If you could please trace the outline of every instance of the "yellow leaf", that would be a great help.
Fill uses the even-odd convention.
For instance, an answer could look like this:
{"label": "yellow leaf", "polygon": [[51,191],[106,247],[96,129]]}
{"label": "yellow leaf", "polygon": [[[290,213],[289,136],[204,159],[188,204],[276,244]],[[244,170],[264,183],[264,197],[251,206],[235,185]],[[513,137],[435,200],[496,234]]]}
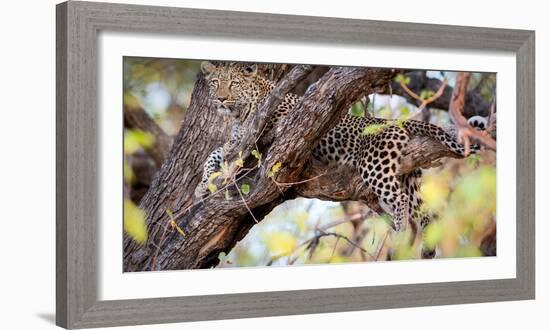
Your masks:
{"label": "yellow leaf", "polygon": [[126,158],[125,156],[123,167],[123,173],[124,181],[127,183],[133,183],[135,180],[135,176],[131,167],[126,160]]}
{"label": "yellow leaf", "polygon": [[239,151],[239,157],[235,162],[236,166],[241,167],[245,166],[244,165],[244,162],[242,158],[242,151]]}
{"label": "yellow leaf", "polygon": [[253,150],[252,150],[251,154],[257,159],[259,160],[261,157],[261,153],[260,153],[255,149]]}
{"label": "yellow leaf", "polygon": [[278,161],[278,162],[275,163],[268,172],[267,175],[268,177],[272,177],[275,173],[279,171],[282,166],[282,163]]}
{"label": "yellow leaf", "polygon": [[177,230],[181,235],[185,237],[186,235],[182,228],[172,219],[171,218],[170,222],[169,222],[172,228]]}
{"label": "yellow leaf", "polygon": [[125,92],[123,95],[123,101],[125,106],[130,110],[134,110],[140,108],[141,106],[138,100],[133,94],[129,92]]}
{"label": "yellow leaf", "polygon": [[210,175],[208,180],[211,181],[212,181],[218,177],[223,173],[220,172],[215,172],[211,174]]}
{"label": "yellow leaf", "polygon": [[150,133],[139,130],[126,130],[124,134],[124,154],[134,154],[137,150],[142,149],[146,150],[152,147],[155,141],[155,137]]}
{"label": "yellow leaf", "polygon": [[282,165],[283,164],[279,161],[277,162],[272,166],[271,171],[272,173],[276,173],[281,169]]}
{"label": "yellow leaf", "polygon": [[209,183],[207,187],[208,187],[208,190],[212,193],[216,192],[218,190],[217,186],[211,183]]}
{"label": "yellow leaf", "polygon": [[147,230],[145,221],[146,217],[145,212],[138,207],[131,201],[128,199],[124,199],[124,229],[127,234],[138,243],[143,244],[147,239]]}
{"label": "yellow leaf", "polygon": [[287,232],[274,232],[269,235],[267,239],[267,245],[270,251],[274,255],[288,255],[295,249],[297,245],[297,241],[295,237],[291,234]]}
{"label": "yellow leaf", "polygon": [[424,183],[421,187],[421,193],[423,200],[427,203],[428,207],[434,210],[440,210],[444,207],[448,197],[449,191],[449,187],[445,184],[446,183],[436,179],[438,178],[427,177]]}

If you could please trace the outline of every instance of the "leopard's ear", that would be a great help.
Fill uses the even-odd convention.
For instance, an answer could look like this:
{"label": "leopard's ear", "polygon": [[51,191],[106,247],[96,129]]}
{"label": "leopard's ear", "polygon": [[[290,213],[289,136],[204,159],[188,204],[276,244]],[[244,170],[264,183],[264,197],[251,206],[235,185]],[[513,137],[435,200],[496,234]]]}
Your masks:
{"label": "leopard's ear", "polygon": [[257,65],[255,64],[245,66],[242,70],[243,74],[248,77],[252,77],[256,75],[257,73]]}
{"label": "leopard's ear", "polygon": [[203,74],[207,77],[216,69],[216,66],[210,62],[208,61],[204,61],[202,62],[201,63],[201,70]]}

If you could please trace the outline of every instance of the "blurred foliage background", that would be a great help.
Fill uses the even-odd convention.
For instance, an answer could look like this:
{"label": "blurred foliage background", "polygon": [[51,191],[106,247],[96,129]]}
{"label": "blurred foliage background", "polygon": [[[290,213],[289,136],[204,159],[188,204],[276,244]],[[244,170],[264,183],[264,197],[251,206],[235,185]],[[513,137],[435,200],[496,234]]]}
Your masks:
{"label": "blurred foliage background", "polygon": [[[393,235],[387,216],[378,216],[359,202],[329,202],[299,198],[278,206],[262,221],[251,229],[247,236],[233,248],[229,254],[221,253],[219,267],[277,266],[316,263],[332,263],[378,261],[393,259],[418,259],[421,246],[421,238],[410,245],[410,231]],[[473,155],[464,160],[449,159],[444,161],[442,166],[424,171],[421,189],[428,210],[438,215],[438,219],[429,225],[424,239],[427,245],[437,247],[437,257],[476,257],[496,254],[496,156],[494,152],[483,151],[478,155]],[[141,107],[168,136],[175,136],[189,104],[191,94],[201,61],[124,57],[124,107]],[[125,231],[140,243],[147,239],[144,213],[137,206],[157,168],[146,152],[154,145],[154,135],[126,127],[124,137],[124,178],[125,182],[124,223]],[[381,118],[411,118],[419,113],[419,108],[399,95],[385,95],[373,94],[352,106],[349,113],[361,117],[367,112]],[[487,73],[472,73],[469,89],[476,90],[486,101],[492,101],[496,83],[496,75]],[[445,127],[451,125],[448,113],[436,108],[428,108],[430,122]],[[445,80],[452,88],[456,72],[423,71],[426,77]],[[423,90],[420,97],[429,97],[437,91]]]}

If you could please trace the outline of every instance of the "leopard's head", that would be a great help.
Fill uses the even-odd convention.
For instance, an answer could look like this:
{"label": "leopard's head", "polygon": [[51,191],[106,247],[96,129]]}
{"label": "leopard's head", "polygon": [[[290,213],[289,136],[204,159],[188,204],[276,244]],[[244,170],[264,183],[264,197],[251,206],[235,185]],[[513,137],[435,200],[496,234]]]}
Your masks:
{"label": "leopard's head", "polygon": [[242,118],[247,116],[251,109],[258,104],[260,96],[256,82],[257,72],[257,64],[248,65],[238,64],[225,64],[215,65],[210,62],[205,61],[201,63],[201,70],[209,84],[209,94],[211,99],[219,114],[234,118]]}

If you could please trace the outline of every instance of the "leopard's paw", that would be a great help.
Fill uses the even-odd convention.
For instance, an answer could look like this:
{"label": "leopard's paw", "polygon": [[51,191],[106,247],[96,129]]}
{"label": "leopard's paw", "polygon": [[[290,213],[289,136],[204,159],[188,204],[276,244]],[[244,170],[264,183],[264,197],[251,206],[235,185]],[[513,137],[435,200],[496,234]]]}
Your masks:
{"label": "leopard's paw", "polygon": [[208,194],[207,184],[203,182],[202,182],[198,184],[194,192],[195,201],[203,198]]}

